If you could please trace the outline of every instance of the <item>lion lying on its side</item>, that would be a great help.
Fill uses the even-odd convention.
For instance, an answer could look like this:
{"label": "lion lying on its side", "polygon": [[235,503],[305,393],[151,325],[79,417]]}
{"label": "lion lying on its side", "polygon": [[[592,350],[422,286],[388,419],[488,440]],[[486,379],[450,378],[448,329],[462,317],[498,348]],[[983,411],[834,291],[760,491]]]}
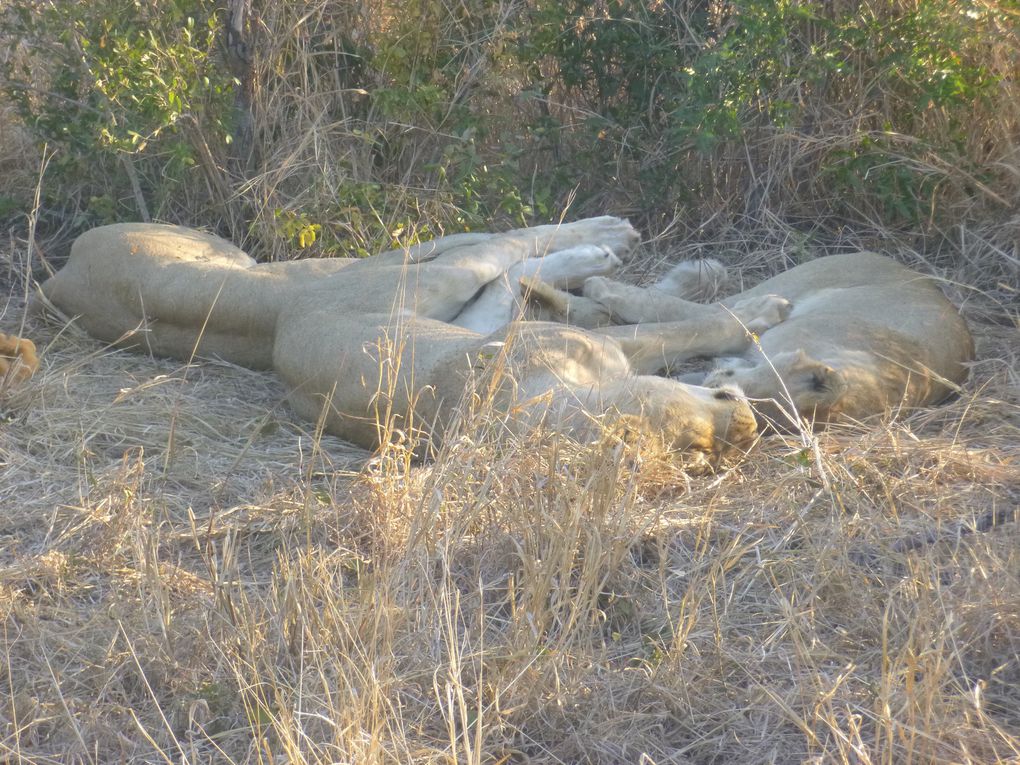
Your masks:
{"label": "lion lying on its side", "polygon": [[[758,344],[750,344],[737,356],[723,360],[700,382],[708,387],[735,384],[750,398],[758,400],[754,407],[760,414],[784,427],[791,424],[789,409],[810,420],[823,423],[837,417],[858,419],[892,410],[934,404],[945,398],[967,375],[966,363],[973,359],[973,343],[965,321],[933,280],[875,252],[826,256],[798,266],[720,302],[729,308],[745,300],[771,294],[790,299],[794,308],[787,319],[762,333]],[[533,284],[532,300],[542,304],[549,315],[569,316],[590,326],[603,322],[640,326],[650,332],[651,322],[681,321],[700,314],[701,307],[654,289],[644,289],[597,277],[586,280],[582,296],[571,295],[541,284]],[[647,373],[666,367],[667,359],[652,357],[634,365]]]}
{"label": "lion lying on its side", "polygon": [[[356,261],[299,261],[259,265],[240,250],[221,239],[179,227],[139,224],[106,225],[77,239],[67,265],[41,287],[48,299],[99,339],[187,360],[196,352],[256,368],[274,368],[288,385],[290,402],[299,414],[315,421],[324,411],[327,430],[369,448],[394,430],[441,438],[471,377],[490,368],[496,405],[520,428],[544,421],[560,430],[584,437],[605,414],[628,430],[653,434],[668,446],[714,454],[749,445],[757,426],[747,401],[732,389],[712,390],[635,372],[631,360],[654,356],[670,360],[715,353],[740,353],[749,343],[748,327],[760,332],[781,321],[790,308],[786,299],[758,295],[730,307],[697,305],[680,321],[630,329],[594,331],[548,322],[524,322],[507,328],[517,287],[506,276],[549,272],[566,286],[608,269],[637,242],[637,234],[625,220],[603,217],[557,226],[542,226],[495,235],[456,235],[413,248]],[[488,334],[452,324],[459,319],[474,327],[473,306],[490,298],[504,316]]]}

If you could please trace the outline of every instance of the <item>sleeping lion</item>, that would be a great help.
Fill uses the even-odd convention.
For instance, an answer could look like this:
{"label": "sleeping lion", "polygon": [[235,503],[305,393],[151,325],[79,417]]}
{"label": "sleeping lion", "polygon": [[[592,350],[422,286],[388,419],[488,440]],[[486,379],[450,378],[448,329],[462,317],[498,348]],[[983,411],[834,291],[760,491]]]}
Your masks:
{"label": "sleeping lion", "polygon": [[[933,280],[886,257],[875,253],[865,252],[824,257],[804,263],[720,302],[730,309],[741,301],[774,294],[792,301],[792,312],[737,354],[718,353],[715,368],[697,381],[706,386],[735,385],[752,400],[758,415],[784,428],[799,424],[797,418],[821,424],[838,418],[858,420],[876,414],[938,403],[952,393],[967,376],[967,363],[973,359],[974,345],[965,321]],[[594,326],[605,324],[640,325],[646,332],[658,322],[684,321],[700,315],[703,307],[657,289],[643,289],[598,276],[587,279],[581,297],[558,290],[551,285],[534,283],[530,299],[541,304],[547,314]],[[652,357],[638,367],[649,373],[668,367],[668,359]],[[701,269],[719,281],[720,264],[709,260]],[[696,265],[683,263],[681,276],[697,272]]]}
{"label": "sleeping lion", "polygon": [[120,224],[98,228],[79,237],[64,268],[41,286],[46,297],[98,339],[160,355],[188,359],[197,353],[256,368],[272,368],[285,380],[290,404],[304,418],[323,421],[328,431],[370,449],[396,432],[429,449],[439,443],[471,381],[519,429],[542,423],[581,439],[596,435],[607,426],[628,434],[649,434],[669,448],[689,450],[712,456],[747,447],[756,436],[756,421],[747,401],[735,388],[709,389],[643,373],[633,362],[652,356],[673,362],[693,356],[741,353],[753,336],[780,322],[790,310],[787,299],[765,295],[734,303],[731,307],[699,305],[689,318],[635,328],[590,330],[548,321],[511,322],[519,296],[518,280],[531,275],[565,288],[583,285],[585,278],[609,272],[639,239],[627,221],[607,216],[561,225],[539,226],[496,235],[463,234],[357,261],[323,260],[260,264],[226,241],[185,228],[150,224]]}
{"label": "sleeping lion", "polygon": [[[683,264],[650,290],[605,278],[637,242],[637,234],[625,220],[605,216],[563,225],[541,226],[497,234],[462,234],[360,260],[318,260],[260,264],[226,241],[185,228],[147,224],[122,224],[98,228],[77,239],[66,267],[41,287],[48,299],[100,340],[187,360],[197,353],[252,367],[276,369],[287,385],[290,404],[303,417],[323,420],[328,431],[370,448],[395,431],[437,445],[470,381],[486,390],[516,429],[544,423],[580,438],[610,422],[626,431],[652,434],[669,447],[713,455],[744,448],[755,438],[758,416],[788,425],[799,417],[822,423],[838,417],[857,419],[895,409],[937,403],[963,380],[974,349],[965,322],[932,280],[873,252],[825,257],[796,267],[745,292],[710,305],[684,300],[707,292],[726,276],[717,262]],[[656,375],[691,357],[721,357],[718,367],[695,386]],[[530,321],[512,321],[522,309]],[[583,284],[581,296],[566,291]]]}

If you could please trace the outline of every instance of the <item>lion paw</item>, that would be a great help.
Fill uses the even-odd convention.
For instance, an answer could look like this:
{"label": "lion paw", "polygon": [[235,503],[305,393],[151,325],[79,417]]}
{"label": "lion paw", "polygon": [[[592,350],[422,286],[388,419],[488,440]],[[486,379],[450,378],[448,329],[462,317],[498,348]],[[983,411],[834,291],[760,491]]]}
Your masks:
{"label": "lion paw", "polygon": [[[534,273],[544,281],[560,289],[573,289],[582,286],[587,278],[614,272],[621,264],[620,260],[609,247],[602,245],[580,245],[575,247],[554,252],[541,259],[532,259],[528,264],[537,263]],[[532,275],[527,270],[524,275]]]}
{"label": "lion paw", "polygon": [[38,369],[38,360],[34,343],[30,340],[0,332],[0,383],[9,377],[17,382],[25,381],[33,375]]}
{"label": "lion paw", "polygon": [[732,309],[733,314],[745,327],[748,331],[759,334],[780,323],[788,317],[793,307],[790,301],[777,295],[768,295],[766,296],[749,298],[737,302]]}
{"label": "lion paw", "polygon": [[557,249],[564,249],[578,245],[591,244],[598,245],[608,248],[618,257],[624,257],[636,246],[640,239],[640,235],[626,219],[609,216],[601,216],[564,224],[561,228],[555,244]]}
{"label": "lion paw", "polygon": [[686,300],[701,302],[708,302],[714,299],[726,284],[729,277],[726,267],[715,258],[681,262],[673,267],[652,286],[655,290]]}
{"label": "lion paw", "polygon": [[594,276],[584,280],[582,292],[583,296],[593,300],[604,305],[612,301],[614,297],[614,292],[615,282],[607,278],[600,276]]}

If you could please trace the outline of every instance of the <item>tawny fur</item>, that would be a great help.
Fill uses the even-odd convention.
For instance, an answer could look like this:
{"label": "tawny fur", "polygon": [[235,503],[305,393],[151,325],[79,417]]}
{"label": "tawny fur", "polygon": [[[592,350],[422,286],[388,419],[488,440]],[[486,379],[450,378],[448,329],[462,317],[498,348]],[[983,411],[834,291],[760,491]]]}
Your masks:
{"label": "tawny fur", "polygon": [[39,364],[35,344],[30,340],[0,332],[0,385],[9,380],[16,382],[23,382],[31,377],[38,369]]}
{"label": "tawny fur", "polygon": [[[721,302],[722,306],[734,308],[743,300],[775,294],[791,300],[794,309],[786,321],[760,331],[760,341],[718,366],[703,382],[709,386],[728,384],[739,386],[749,397],[761,400],[756,410],[785,426],[791,424],[791,410],[808,419],[823,422],[839,417],[857,419],[894,410],[930,405],[945,399],[967,375],[967,363],[973,359],[973,342],[965,321],[931,278],[917,273],[883,255],[865,252],[824,257],[805,263]],[[702,307],[676,298],[601,278],[587,280],[583,294],[620,324],[678,320],[700,314]]]}
{"label": "tawny fur", "polygon": [[484,334],[450,324],[488,286],[529,259],[590,244],[623,256],[637,243],[637,234],[625,220],[603,217],[562,225],[542,226],[494,235],[461,235],[359,261],[305,261],[260,265],[224,240],[183,228],[145,224],[122,224],[96,229],[77,239],[67,265],[41,288],[49,300],[98,338],[123,346],[186,359],[194,354],[213,355],[254,368],[274,368],[288,385],[290,402],[299,414],[313,420],[323,416],[327,430],[370,448],[395,431],[440,439],[471,378],[488,374],[496,402],[517,428],[543,422],[575,435],[584,435],[606,414],[622,422],[629,431],[647,432],[663,440],[668,447],[716,453],[750,443],[757,427],[747,401],[730,391],[709,390],[641,373],[659,363],[712,349],[738,354],[750,340],[742,325],[779,323],[790,308],[786,300],[766,296],[741,303],[733,315],[717,306],[702,306],[699,315],[675,323],[600,333],[547,322],[525,322]]}

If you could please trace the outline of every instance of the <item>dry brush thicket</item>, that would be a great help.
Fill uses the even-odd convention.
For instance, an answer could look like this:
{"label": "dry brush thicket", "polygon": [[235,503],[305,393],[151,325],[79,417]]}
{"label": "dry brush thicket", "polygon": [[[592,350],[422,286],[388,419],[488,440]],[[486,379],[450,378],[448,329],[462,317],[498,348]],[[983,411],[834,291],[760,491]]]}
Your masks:
{"label": "dry brush thicket", "polygon": [[[47,177],[40,186],[43,211],[0,232],[0,327],[35,339],[43,370],[25,386],[0,385],[0,761],[14,763],[691,763],[994,763],[1020,760],[1020,408],[1018,154],[1015,82],[1004,78],[995,110],[975,110],[965,155],[983,158],[993,186],[968,182],[973,167],[926,167],[949,197],[940,216],[911,229],[883,224],[880,203],[837,214],[809,160],[869,126],[841,123],[838,103],[821,103],[811,134],[764,130],[728,158],[688,152],[680,158],[714,193],[644,231],[651,241],[626,274],[643,283],[678,259],[715,256],[750,283],[813,255],[870,246],[940,278],[975,330],[978,357],[959,396],[937,408],[811,433],[766,436],[747,456],[696,476],[673,456],[612,441],[588,449],[541,433],[519,441],[500,431],[499,413],[469,409],[437,459],[419,466],[400,445],[369,456],[291,417],[275,377],[215,362],[185,364],[108,350],[75,329],[24,317],[32,279],[59,263],[71,218],[46,218]],[[392,168],[376,167],[377,139],[351,129],[345,82],[319,82],[293,3],[268,8],[264,22],[294,30],[277,61],[290,64],[261,93],[254,133],[263,148],[245,185],[216,198],[231,179],[226,163],[195,167],[195,184],[151,212],[176,222],[255,220],[246,230],[270,256],[288,252],[272,209],[331,211],[318,222],[342,229],[355,247],[378,244],[406,219],[428,233],[459,218],[450,196],[413,171],[445,141],[441,131],[366,115],[383,133]],[[0,103],[0,167],[10,191],[35,188],[40,158],[9,107]],[[632,173],[584,202],[592,213],[640,211],[649,192]],[[498,109],[499,73],[468,56],[461,84]],[[379,219],[342,217],[365,209],[344,194],[344,182],[375,183],[383,175]],[[987,65],[1008,72],[1015,39],[1004,33],[986,45]],[[367,3],[375,30],[395,22],[383,3]],[[803,224],[812,200],[830,216],[817,229]],[[581,109],[551,93],[551,109]],[[316,19],[338,5],[308,3]],[[656,161],[654,145],[627,156]],[[557,148],[570,161],[570,134]]]}

